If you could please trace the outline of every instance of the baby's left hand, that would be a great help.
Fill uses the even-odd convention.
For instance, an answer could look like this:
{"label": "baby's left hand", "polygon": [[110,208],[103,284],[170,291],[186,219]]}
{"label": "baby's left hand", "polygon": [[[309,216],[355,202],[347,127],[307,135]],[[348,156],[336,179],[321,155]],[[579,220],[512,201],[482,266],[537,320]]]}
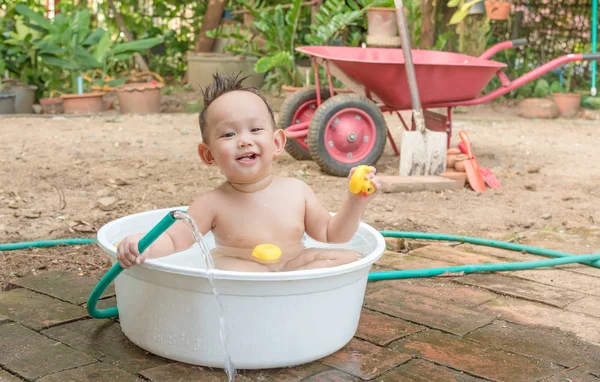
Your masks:
{"label": "baby's left hand", "polygon": [[[374,191],[370,194],[366,194],[361,193],[354,195],[361,200],[368,202],[372,200],[376,195],[381,186],[379,181],[376,175],[376,168],[370,165],[369,167],[371,171],[365,174],[364,179],[370,181],[374,187]],[[358,167],[353,167],[350,171],[348,177],[348,181],[350,181],[357,168]]]}

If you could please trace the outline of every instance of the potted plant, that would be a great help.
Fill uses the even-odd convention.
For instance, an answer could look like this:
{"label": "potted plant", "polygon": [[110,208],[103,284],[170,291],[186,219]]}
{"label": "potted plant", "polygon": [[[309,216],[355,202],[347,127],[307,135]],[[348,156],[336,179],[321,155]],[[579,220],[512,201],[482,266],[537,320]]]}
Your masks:
{"label": "potted plant", "polygon": [[[254,68],[257,61],[260,56],[260,51],[264,46],[264,42],[251,31],[249,26],[224,17],[218,27],[212,30],[205,31],[207,36],[216,40],[212,52],[190,52],[186,55],[187,67],[186,73],[187,83],[191,85],[193,89],[200,89],[205,87],[213,81],[212,75],[217,71],[232,73],[241,73],[241,76],[247,77],[245,84],[259,88],[263,86],[265,77],[264,73],[257,73]],[[250,12],[244,13],[244,18],[248,20],[247,14],[251,18]]]}
{"label": "potted plant", "polygon": [[[362,23],[365,14],[371,7],[380,5],[389,0],[375,0],[365,7],[360,9],[359,4],[353,1],[332,0],[322,3],[314,17],[314,22],[307,27],[300,20],[303,16],[301,0],[293,0],[291,6],[285,11],[281,4],[274,7],[263,7],[256,8],[245,0],[238,1],[254,19],[251,29],[238,27],[228,31],[224,27],[220,27],[210,32],[210,37],[219,37],[230,40],[228,44],[224,46],[225,50],[244,56],[258,58],[254,67],[254,71],[265,75],[265,87],[279,89],[289,95],[306,86],[307,80],[304,70],[299,70],[298,64],[303,56],[295,49],[302,45],[338,45],[342,43],[342,33],[346,32],[349,27]],[[360,34],[356,33],[351,36],[356,45],[360,39]]]}
{"label": "potted plant", "polygon": [[550,97],[551,93],[551,87],[548,81],[544,78],[540,78],[534,83],[532,82],[520,88],[521,94],[524,98],[520,102],[518,108],[518,115],[523,118],[534,119],[553,119],[559,117],[559,111],[555,103]]}
{"label": "potted plant", "polygon": [[[254,20],[251,28],[222,26],[208,33],[212,37],[218,37],[228,39],[229,43],[224,46],[223,50],[255,60],[253,67],[253,71],[263,76],[266,87],[271,88],[280,86],[283,91],[292,92],[303,85],[303,80],[296,67],[297,53],[295,49],[301,41],[297,36],[298,29],[301,25],[300,23],[302,0],[293,0],[290,8],[286,12],[280,4],[273,7],[262,6],[257,8],[246,0],[240,0],[239,3]],[[262,40],[259,47],[258,40]]]}
{"label": "potted plant", "polygon": [[551,86],[552,97],[562,117],[569,118],[574,118],[577,114],[580,108],[581,98],[581,94],[577,93],[571,91],[572,83],[572,79],[574,68],[574,64],[570,62],[567,66],[567,76],[564,87],[559,81],[553,82]]}
{"label": "potted plant", "polygon": [[36,99],[37,84],[41,83],[43,70],[38,64],[38,56],[39,50],[35,44],[44,37],[44,34],[26,25],[21,19],[17,19],[12,27],[3,34],[3,41],[0,42],[0,56],[2,56],[2,74],[6,69],[12,76],[12,78],[6,78],[3,82],[4,89],[15,94],[15,112],[21,114],[33,113],[33,105]]}
{"label": "potted plant", "polygon": [[58,90],[53,89],[48,91],[44,92],[44,97],[40,98],[39,102],[41,107],[44,114],[63,114],[64,112],[63,99],[59,96],[63,93]]}
{"label": "potted plant", "polygon": [[[160,113],[161,90],[164,85],[162,77],[155,73],[149,72],[136,72],[132,70],[130,76],[113,78],[109,76],[119,62],[128,60],[136,53],[156,46],[163,42],[162,38],[149,38],[118,44],[113,43],[108,33],[104,33],[99,44],[100,48],[94,50],[93,55],[101,65],[102,70],[94,71],[90,81],[97,84],[100,91],[115,91],[118,100],[121,113]],[[99,72],[100,78],[96,82],[95,77]]]}
{"label": "potted plant", "polygon": [[113,42],[108,32],[102,28],[90,29],[90,12],[86,9],[78,10],[72,15],[59,15],[52,22],[42,15],[33,11],[23,4],[19,4],[14,8],[34,25],[48,32],[47,36],[37,44],[41,61],[50,66],[56,67],[69,72],[70,79],[68,89],[70,93],[60,95],[66,113],[96,113],[105,110],[104,91],[85,91],[90,89],[90,84],[84,89],[83,75],[90,70],[99,69],[106,74],[116,62],[129,59],[134,53],[148,49],[162,42],[162,38],[152,38],[117,44]]}
{"label": "potted plant", "polygon": [[83,83],[81,76],[84,72],[98,66],[98,62],[92,57],[90,50],[99,43],[100,37],[97,31],[89,32],[90,15],[87,9],[78,11],[71,15],[66,16],[62,14],[51,21],[23,4],[18,4],[15,8],[17,12],[26,17],[31,24],[39,28],[43,28],[48,34],[46,38],[38,43],[40,50],[40,58],[43,63],[69,72],[69,87],[70,93],[60,95],[66,113],[94,113],[102,111],[104,107],[102,99],[104,92],[92,92],[84,93]]}
{"label": "potted plant", "polygon": [[[164,81],[158,74],[149,72],[133,73],[126,83],[120,85],[115,88],[119,105],[119,109],[121,113],[132,113],[141,114],[160,113],[161,109],[161,90],[164,86]],[[151,75],[156,78],[148,82],[143,79],[147,75]]]}

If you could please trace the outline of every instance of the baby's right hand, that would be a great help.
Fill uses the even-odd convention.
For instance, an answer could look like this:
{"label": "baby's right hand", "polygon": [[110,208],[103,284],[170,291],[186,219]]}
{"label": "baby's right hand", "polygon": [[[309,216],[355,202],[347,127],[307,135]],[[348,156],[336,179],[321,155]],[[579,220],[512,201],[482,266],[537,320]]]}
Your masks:
{"label": "baby's right hand", "polygon": [[138,247],[138,243],[142,237],[142,235],[131,235],[124,238],[119,244],[117,248],[117,259],[123,268],[127,269],[134,265],[138,265],[145,261],[145,257],[139,254]]}

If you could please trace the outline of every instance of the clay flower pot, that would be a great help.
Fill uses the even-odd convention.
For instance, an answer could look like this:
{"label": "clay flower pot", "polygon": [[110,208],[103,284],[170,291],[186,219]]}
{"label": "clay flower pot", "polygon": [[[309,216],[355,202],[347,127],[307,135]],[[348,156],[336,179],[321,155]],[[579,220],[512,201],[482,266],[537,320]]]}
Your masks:
{"label": "clay flower pot", "polygon": [[133,83],[120,85],[116,89],[117,98],[119,102],[120,112],[124,114],[130,113],[133,114],[149,114],[160,113],[161,109],[161,89],[165,85],[156,81],[145,83]]}
{"label": "clay flower pot", "polygon": [[63,100],[64,112],[67,114],[92,114],[99,113],[105,110],[105,104],[103,100],[104,92],[90,92],[92,93],[74,94],[64,94],[59,97]]}
{"label": "clay flower pot", "polygon": [[368,24],[368,28],[366,40],[367,46],[380,47],[400,47],[401,41],[398,30],[395,8],[379,8],[375,7],[369,9],[367,14]]}
{"label": "clay flower pot", "polygon": [[456,148],[451,148],[447,150],[447,161],[446,159],[447,164],[446,168],[449,169],[454,169],[455,164],[456,160],[456,157],[461,154],[461,153],[460,149]]}
{"label": "clay flower pot", "polygon": [[508,19],[510,12],[512,8],[512,2],[505,0],[485,0],[485,4],[486,14],[489,19],[496,20],[504,20]]}
{"label": "clay flower pot", "polygon": [[40,104],[42,108],[44,114],[63,114],[64,112],[63,100],[59,97],[54,98],[40,98]]}
{"label": "clay flower pot", "polygon": [[369,9],[367,14],[368,22],[368,35],[373,36],[383,36],[390,37],[398,35],[398,31],[395,8],[379,8],[375,7]]}
{"label": "clay flower pot", "polygon": [[580,108],[581,95],[576,93],[553,93],[553,99],[559,111],[561,116],[565,118],[574,118],[577,114]]}

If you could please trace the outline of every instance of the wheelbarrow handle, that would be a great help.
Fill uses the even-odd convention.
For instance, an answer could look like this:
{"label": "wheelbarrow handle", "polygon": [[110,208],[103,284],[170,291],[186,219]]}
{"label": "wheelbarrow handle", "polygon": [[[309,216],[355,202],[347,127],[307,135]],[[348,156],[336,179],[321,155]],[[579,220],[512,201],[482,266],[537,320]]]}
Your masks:
{"label": "wheelbarrow handle", "polygon": [[527,38],[521,38],[519,39],[511,40],[512,47],[515,48],[527,45]]}
{"label": "wheelbarrow handle", "polygon": [[[108,286],[124,269],[118,261],[102,278],[97,284],[89,296],[86,309],[89,315],[94,318],[109,318],[118,316],[118,306],[100,310],[96,308],[97,302]],[[138,243],[138,250],[141,255],[152,243],[176,221],[174,214],[177,211],[171,211],[142,238]]]}
{"label": "wheelbarrow handle", "polygon": [[425,105],[426,109],[464,106],[462,107],[486,103],[507,93],[521,86],[538,78],[556,68],[560,67],[565,64],[570,62],[588,60],[600,60],[600,53],[586,53],[584,54],[579,53],[575,54],[569,54],[558,57],[530,71],[511,81],[508,78],[505,74],[497,73],[502,82],[502,86],[482,96],[468,100],[435,103]]}
{"label": "wheelbarrow handle", "polygon": [[492,46],[480,55],[479,58],[484,59],[490,59],[497,53],[504,50],[514,48],[520,47],[526,45],[528,41],[527,38],[522,38],[509,41],[504,41],[496,44]]}
{"label": "wheelbarrow handle", "polygon": [[583,60],[588,61],[595,61],[600,60],[600,52],[593,52],[591,53],[586,53],[582,54],[582,56]]}

